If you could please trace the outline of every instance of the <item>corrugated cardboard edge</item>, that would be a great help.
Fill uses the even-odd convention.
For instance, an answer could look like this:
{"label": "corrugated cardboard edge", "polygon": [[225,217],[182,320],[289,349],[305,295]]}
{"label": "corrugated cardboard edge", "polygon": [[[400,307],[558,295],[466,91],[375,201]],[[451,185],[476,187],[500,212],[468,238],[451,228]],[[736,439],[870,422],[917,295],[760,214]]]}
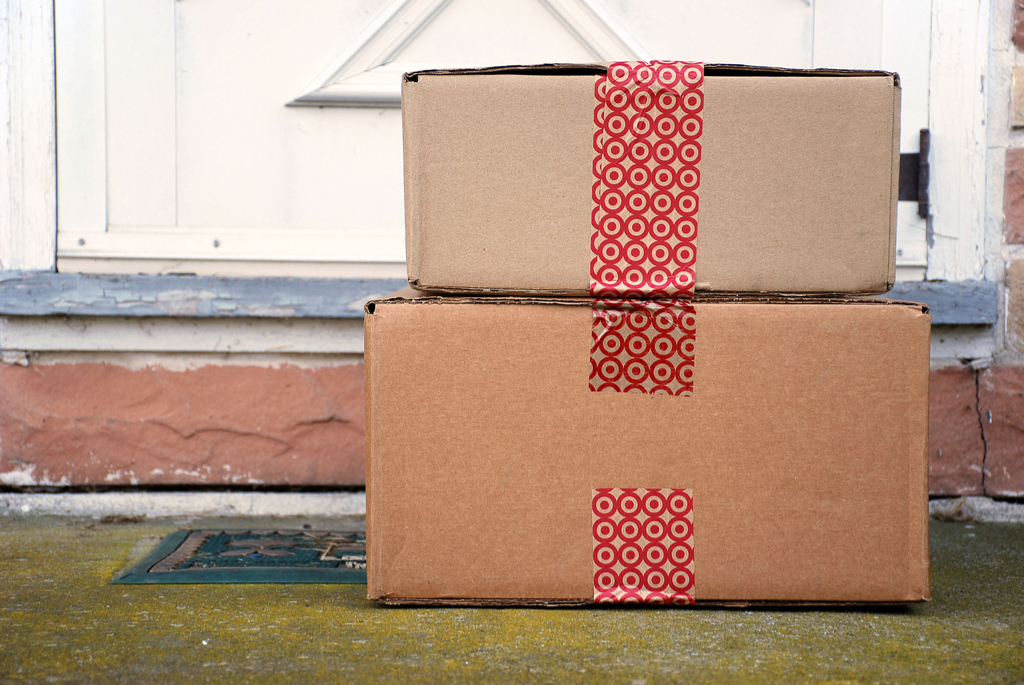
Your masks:
{"label": "corrugated cardboard edge", "polygon": [[512,297],[524,295],[547,297],[590,297],[590,290],[559,290],[525,289],[510,290],[470,286],[458,288],[425,284],[420,282],[418,277],[414,279],[410,265],[409,287],[423,293],[450,295],[478,294],[484,296],[507,296]]}
{"label": "corrugated cardboard edge", "polygon": [[418,282],[420,269],[419,256],[421,252],[417,239],[421,234],[419,209],[421,205],[420,189],[422,185],[418,177],[414,177],[412,170],[420,168],[418,157],[418,148],[412,143],[423,139],[411,131],[412,122],[418,118],[406,115],[417,107],[417,99],[412,88],[408,88],[408,81],[403,78],[401,102],[403,114],[402,120],[404,159],[405,226],[406,248],[407,276],[410,283]]}
{"label": "corrugated cardboard edge", "polygon": [[[908,526],[908,549],[917,549],[916,559],[911,557],[912,561],[918,562],[910,570],[911,585],[908,589],[908,599],[915,601],[931,601],[930,580],[929,495],[929,456],[928,452],[929,412],[927,401],[923,409],[923,415],[917,419],[925,428],[925,435],[920,456],[916,465],[916,474],[912,469],[907,484],[910,495],[908,499],[908,520],[917,524]],[[925,398],[930,396],[930,372],[925,375]],[[916,502],[914,493],[919,493]]]}
{"label": "corrugated cardboard edge", "polygon": [[[589,290],[563,290],[519,289],[513,290],[470,286],[457,288],[424,284],[410,276],[409,287],[419,293],[450,296],[473,295],[492,297],[508,297],[531,296],[554,298],[588,298],[592,296]],[[736,298],[737,301],[770,296],[779,296],[792,299],[825,298],[836,297],[840,298],[877,297],[892,289],[891,283],[884,292],[876,290],[835,293],[822,292],[806,293],[802,292],[790,293],[771,291],[745,291],[741,292],[697,290],[695,295],[696,299],[717,297]],[[891,232],[890,240],[894,240],[895,232]],[[895,267],[893,258],[892,265],[893,274]]]}
{"label": "corrugated cardboard edge", "polygon": [[[486,67],[443,69],[428,69],[409,72],[403,75],[403,82],[414,82],[422,75],[520,74],[605,74],[609,63],[543,63],[530,65],[501,65]],[[747,74],[788,76],[792,75],[805,76],[887,76],[895,79],[899,88],[898,73],[879,70],[821,68],[811,69],[761,66],[732,63],[705,63],[705,75],[740,76]]]}
{"label": "corrugated cardboard edge", "polygon": [[[384,597],[372,598],[382,605],[397,607],[429,606],[502,607],[529,607],[552,608],[586,607],[619,608],[629,605],[618,604],[600,605],[590,599],[431,599]],[[906,607],[931,598],[927,598],[904,601],[887,601],[883,602],[865,601],[858,602],[848,601],[827,602],[823,601],[756,601],[730,601],[700,600],[684,608],[705,607],[742,609],[747,608],[816,608],[869,607],[881,609],[887,607]],[[638,604],[634,608],[646,607],[650,610],[661,611],[669,607]]]}
{"label": "corrugated cardboard edge", "polygon": [[893,74],[894,85],[893,92],[893,147],[891,159],[891,185],[890,189],[891,207],[889,234],[889,245],[886,283],[884,292],[888,292],[894,286],[896,274],[895,254],[896,250],[899,171],[901,124],[901,86],[898,74]]}
{"label": "corrugated cardboard edge", "polygon": [[[427,293],[409,288],[404,288],[387,296],[369,301],[364,305],[365,319],[372,319],[376,311],[376,306],[380,304],[407,304],[420,305],[443,304],[494,304],[499,305],[522,304],[544,304],[568,306],[591,306],[591,300],[582,298],[561,298],[549,295],[545,296],[529,296],[519,295],[505,296],[439,295],[431,293]],[[366,340],[370,340],[370,330],[367,326]]]}
{"label": "corrugated cardboard edge", "polygon": [[392,606],[456,606],[479,607],[511,607],[522,606],[559,608],[585,606],[594,604],[593,599],[459,599],[455,598],[447,599],[423,599],[411,598],[379,597],[375,599],[380,604]]}
{"label": "corrugated cardboard edge", "polygon": [[[911,603],[931,600],[930,583],[930,556],[929,552],[928,473],[929,457],[928,453],[929,409],[927,399],[929,395],[930,372],[926,361],[930,354],[930,335],[922,335],[922,349],[918,352],[923,359],[921,382],[923,386],[925,400],[919,407],[920,414],[914,419],[918,425],[924,426],[924,433],[917,459],[909,464],[906,487],[908,488],[907,509],[907,582],[905,599]],[[930,331],[930,316],[926,316],[924,324]],[[926,314],[928,309],[922,305]]]}
{"label": "corrugated cardboard edge", "polygon": [[374,428],[372,399],[377,394],[370,386],[379,376],[373,372],[375,345],[369,344],[374,335],[377,317],[367,315],[365,323],[364,370],[367,387],[364,394],[365,401],[366,487],[366,548],[368,568],[373,568],[376,572],[367,574],[367,595],[370,600],[380,597],[386,584],[384,577],[386,570],[386,564],[381,564],[381,547],[373,533],[376,528],[376,514],[384,481],[379,478],[379,466],[374,456],[378,453],[375,442],[379,439]]}
{"label": "corrugated cardboard edge", "polygon": [[[547,292],[535,294],[516,293],[508,294],[489,293],[485,294],[440,294],[423,291],[409,287],[367,302],[364,308],[367,320],[372,319],[377,304],[392,303],[419,304],[490,304],[497,305],[520,304],[546,304],[564,306],[592,306],[593,297],[563,297]],[[749,304],[860,304],[876,306],[900,306],[920,309],[923,314],[929,314],[929,306],[918,302],[881,298],[874,296],[860,296],[845,294],[812,295],[775,293],[700,293],[688,300],[696,304],[714,303]],[[367,322],[367,340],[371,336]]]}

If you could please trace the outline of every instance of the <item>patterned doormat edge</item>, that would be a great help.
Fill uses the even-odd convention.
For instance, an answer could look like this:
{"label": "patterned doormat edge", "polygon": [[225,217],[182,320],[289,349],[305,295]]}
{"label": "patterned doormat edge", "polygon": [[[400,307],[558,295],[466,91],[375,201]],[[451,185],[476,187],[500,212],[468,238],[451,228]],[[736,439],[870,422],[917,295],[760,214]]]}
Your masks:
{"label": "patterned doormat edge", "polygon": [[351,536],[351,533],[332,533],[325,531],[284,531],[222,530],[218,531],[180,530],[165,536],[149,554],[113,579],[110,584],[162,584],[325,583],[366,584],[365,560],[362,564],[347,563],[348,567],[274,566],[243,566],[231,568],[180,568],[203,544],[213,534],[252,535],[284,534],[316,536]]}

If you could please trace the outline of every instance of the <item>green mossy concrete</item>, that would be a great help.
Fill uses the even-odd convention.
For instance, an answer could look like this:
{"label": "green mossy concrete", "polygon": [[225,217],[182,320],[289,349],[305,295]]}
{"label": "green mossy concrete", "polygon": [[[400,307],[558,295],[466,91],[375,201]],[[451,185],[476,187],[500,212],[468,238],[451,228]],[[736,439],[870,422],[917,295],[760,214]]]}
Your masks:
{"label": "green mossy concrete", "polygon": [[[732,682],[933,683],[1024,682],[1024,526],[932,523],[933,602],[904,609],[889,610],[553,609],[383,608],[365,600],[365,586],[285,585],[126,586],[107,582],[178,524],[166,521],[111,525],[67,519],[0,517],[0,682],[299,682],[438,681],[567,682]],[[234,520],[229,527],[296,527],[296,522]],[[187,527],[226,525],[225,521],[194,521]]]}

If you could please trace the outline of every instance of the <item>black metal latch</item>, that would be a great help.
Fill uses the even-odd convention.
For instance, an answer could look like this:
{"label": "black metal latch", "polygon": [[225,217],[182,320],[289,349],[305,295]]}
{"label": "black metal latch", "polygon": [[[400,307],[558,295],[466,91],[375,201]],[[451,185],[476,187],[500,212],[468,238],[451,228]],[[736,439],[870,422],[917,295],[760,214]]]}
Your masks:
{"label": "black metal latch", "polygon": [[898,200],[903,201],[916,201],[918,205],[918,216],[925,218],[929,215],[929,196],[928,192],[929,178],[929,165],[928,158],[930,143],[930,129],[920,129],[920,151],[916,153],[901,153],[898,192]]}

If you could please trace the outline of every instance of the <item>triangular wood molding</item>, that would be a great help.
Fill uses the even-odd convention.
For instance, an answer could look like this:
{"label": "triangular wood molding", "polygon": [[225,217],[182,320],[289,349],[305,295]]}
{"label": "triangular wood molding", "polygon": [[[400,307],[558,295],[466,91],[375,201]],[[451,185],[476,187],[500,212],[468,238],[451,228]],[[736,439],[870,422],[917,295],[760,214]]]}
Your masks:
{"label": "triangular wood molding", "polygon": [[[350,47],[336,58],[289,106],[320,106],[399,107],[401,99],[401,77],[404,72],[417,69],[461,66],[446,64],[400,64],[393,61],[452,0],[395,0]],[[649,59],[647,53],[593,0],[539,0],[564,25],[569,33],[593,55],[594,61],[602,62]]]}

